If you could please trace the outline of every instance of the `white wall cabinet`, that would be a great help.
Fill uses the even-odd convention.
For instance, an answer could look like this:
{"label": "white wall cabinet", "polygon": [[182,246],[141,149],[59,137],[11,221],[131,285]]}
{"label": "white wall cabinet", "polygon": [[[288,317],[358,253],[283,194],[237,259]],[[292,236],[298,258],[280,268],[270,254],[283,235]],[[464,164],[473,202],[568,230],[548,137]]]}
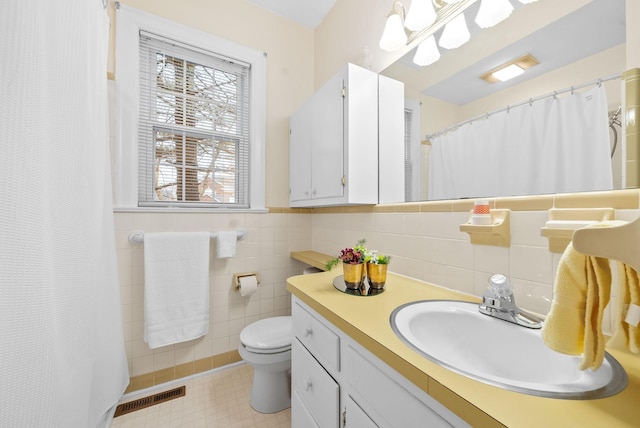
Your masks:
{"label": "white wall cabinet", "polygon": [[[290,206],[295,207],[364,204],[377,204],[379,200],[378,192],[380,151],[379,124],[384,122],[383,143],[387,152],[395,146],[399,151],[404,151],[404,123],[396,118],[403,113],[403,104],[396,101],[404,97],[402,83],[383,78],[383,90],[379,91],[379,77],[376,73],[349,63],[341,71],[326,83],[290,117]],[[385,172],[396,168],[398,177],[404,177],[404,164],[397,160],[404,157],[394,156],[385,161]],[[398,199],[390,202],[402,202],[404,195],[404,185],[399,187],[395,179],[386,181],[397,188],[397,196],[385,196],[385,199]],[[395,112],[393,120],[379,121],[381,111],[386,115],[390,110],[392,99],[394,105],[399,104],[399,110]],[[385,106],[384,112],[378,108],[380,104]]]}
{"label": "white wall cabinet", "polygon": [[455,427],[470,427],[465,422],[406,379],[294,296],[292,302],[293,331],[292,350],[292,428],[316,427],[325,428],[395,428],[432,427],[436,428]]}

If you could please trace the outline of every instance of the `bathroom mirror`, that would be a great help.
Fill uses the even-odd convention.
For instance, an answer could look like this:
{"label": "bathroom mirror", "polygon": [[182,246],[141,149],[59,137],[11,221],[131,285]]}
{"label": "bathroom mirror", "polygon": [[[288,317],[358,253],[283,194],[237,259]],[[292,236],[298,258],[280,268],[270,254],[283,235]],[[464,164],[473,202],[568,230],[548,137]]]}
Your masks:
{"label": "bathroom mirror", "polygon": [[[428,145],[428,136],[473,118],[504,109],[522,102],[573,87],[577,87],[606,78],[604,83],[607,94],[607,104],[612,116],[622,102],[623,92],[621,78],[613,77],[626,70],[626,45],[625,0],[542,0],[526,5],[517,0],[509,0],[515,9],[509,18],[492,28],[481,30],[474,21],[480,0],[463,12],[472,38],[459,48],[448,51],[440,47],[441,58],[433,64],[422,67],[413,64],[414,49],[383,71],[382,74],[404,82],[408,105],[419,106],[419,125],[413,125],[414,133],[418,133],[419,172],[414,178],[414,188],[407,201],[426,200]],[[520,76],[506,82],[487,83],[479,76],[526,54],[531,54],[539,63]],[[617,146],[612,157],[615,189],[625,188],[622,182],[623,161],[621,148],[622,131],[620,114],[617,124],[613,122],[610,135],[613,149],[614,139]],[[442,30],[438,30],[434,36],[438,40]]]}

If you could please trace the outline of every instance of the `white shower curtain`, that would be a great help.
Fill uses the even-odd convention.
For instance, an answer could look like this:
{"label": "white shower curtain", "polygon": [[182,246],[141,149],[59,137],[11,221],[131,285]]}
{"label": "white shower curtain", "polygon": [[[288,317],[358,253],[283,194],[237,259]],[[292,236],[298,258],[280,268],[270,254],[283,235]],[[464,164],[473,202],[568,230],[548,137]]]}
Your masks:
{"label": "white shower curtain", "polygon": [[0,226],[0,427],[103,427],[108,412],[117,402],[128,382],[128,372],[124,346],[115,250],[109,154],[106,67],[108,39],[108,21],[101,0],[2,0],[0,7],[0,179],[1,187]]}
{"label": "white shower curtain", "polygon": [[433,139],[429,162],[429,200],[464,198],[542,194],[596,190],[611,190],[613,186],[606,97],[604,86],[600,85],[588,91],[557,98],[551,97],[494,114],[487,119],[463,125],[454,131],[444,134]]}

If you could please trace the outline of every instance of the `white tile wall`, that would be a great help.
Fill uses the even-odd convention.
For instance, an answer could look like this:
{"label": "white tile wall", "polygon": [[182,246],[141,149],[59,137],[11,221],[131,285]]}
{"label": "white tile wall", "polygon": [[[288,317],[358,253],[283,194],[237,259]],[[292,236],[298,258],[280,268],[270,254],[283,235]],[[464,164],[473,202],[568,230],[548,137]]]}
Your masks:
{"label": "white tile wall", "polygon": [[[131,376],[136,376],[224,353],[237,349],[240,331],[248,324],[258,319],[290,313],[290,296],[286,289],[286,278],[302,272],[303,265],[290,258],[290,251],[311,249],[311,215],[241,213],[237,214],[118,212],[115,216],[115,223],[125,341]],[[212,241],[210,267],[210,321],[209,332],[206,336],[190,342],[150,350],[143,339],[144,313],[143,309],[144,289],[143,246],[130,244],[127,237],[132,230],[142,230],[147,232],[172,231],[224,230],[245,229],[247,238],[238,242],[236,258],[218,260],[215,256],[215,243]],[[258,272],[261,285],[256,293],[248,297],[241,297],[232,284],[233,273]]]}
{"label": "white tile wall", "polygon": [[[518,305],[530,311],[546,314],[550,307],[554,277],[561,255],[548,252],[548,241],[539,233],[547,218],[546,211],[512,212],[511,223],[512,243],[508,248],[470,244],[468,234],[459,231],[459,225],[468,221],[468,213],[432,213],[296,214],[116,213],[115,219],[126,348],[132,377],[237,349],[240,330],[249,323],[262,318],[290,313],[290,296],[286,289],[286,277],[302,273],[303,264],[290,259],[290,252],[310,249],[334,255],[342,248],[354,245],[360,238],[366,238],[368,247],[392,256],[390,270],[422,280],[479,296],[484,292],[490,275],[499,272],[507,274],[513,284]],[[237,258],[217,260],[212,247],[211,274],[210,333],[205,337],[183,344],[152,350],[143,342],[143,247],[129,244],[128,235],[133,228],[148,231],[181,231],[235,229],[245,229],[248,237],[238,243]],[[231,287],[233,272],[258,271],[261,281],[259,291],[252,296],[243,298]],[[621,210],[615,214],[619,219],[632,220],[640,215],[640,210]],[[605,326],[610,326],[611,311],[607,311]]]}
{"label": "white tile wall", "polygon": [[[342,248],[354,245],[359,238],[367,238],[368,246],[393,256],[389,270],[467,293],[479,296],[486,290],[489,276],[499,272],[509,276],[514,287],[516,300],[523,309],[546,315],[550,308],[555,274],[561,255],[549,252],[547,239],[539,233],[548,218],[547,211],[513,211],[511,215],[511,247],[471,245],[468,234],[459,231],[459,225],[468,222],[468,212],[342,214],[315,214],[311,217],[313,249],[333,255]],[[632,220],[640,216],[640,210],[617,210],[616,219]],[[611,320],[607,319],[604,327],[610,325]],[[375,228],[367,228],[372,222]],[[605,315],[610,318],[610,310]]]}

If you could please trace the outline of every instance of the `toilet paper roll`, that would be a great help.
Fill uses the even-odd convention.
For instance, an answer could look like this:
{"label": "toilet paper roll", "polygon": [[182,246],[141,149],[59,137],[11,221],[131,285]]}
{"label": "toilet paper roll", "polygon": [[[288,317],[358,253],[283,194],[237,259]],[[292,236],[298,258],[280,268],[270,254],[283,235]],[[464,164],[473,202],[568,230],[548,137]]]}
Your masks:
{"label": "toilet paper roll", "polygon": [[239,278],[240,288],[240,296],[248,296],[252,294],[257,290],[258,284],[257,279],[255,275],[248,276],[244,276]]}

